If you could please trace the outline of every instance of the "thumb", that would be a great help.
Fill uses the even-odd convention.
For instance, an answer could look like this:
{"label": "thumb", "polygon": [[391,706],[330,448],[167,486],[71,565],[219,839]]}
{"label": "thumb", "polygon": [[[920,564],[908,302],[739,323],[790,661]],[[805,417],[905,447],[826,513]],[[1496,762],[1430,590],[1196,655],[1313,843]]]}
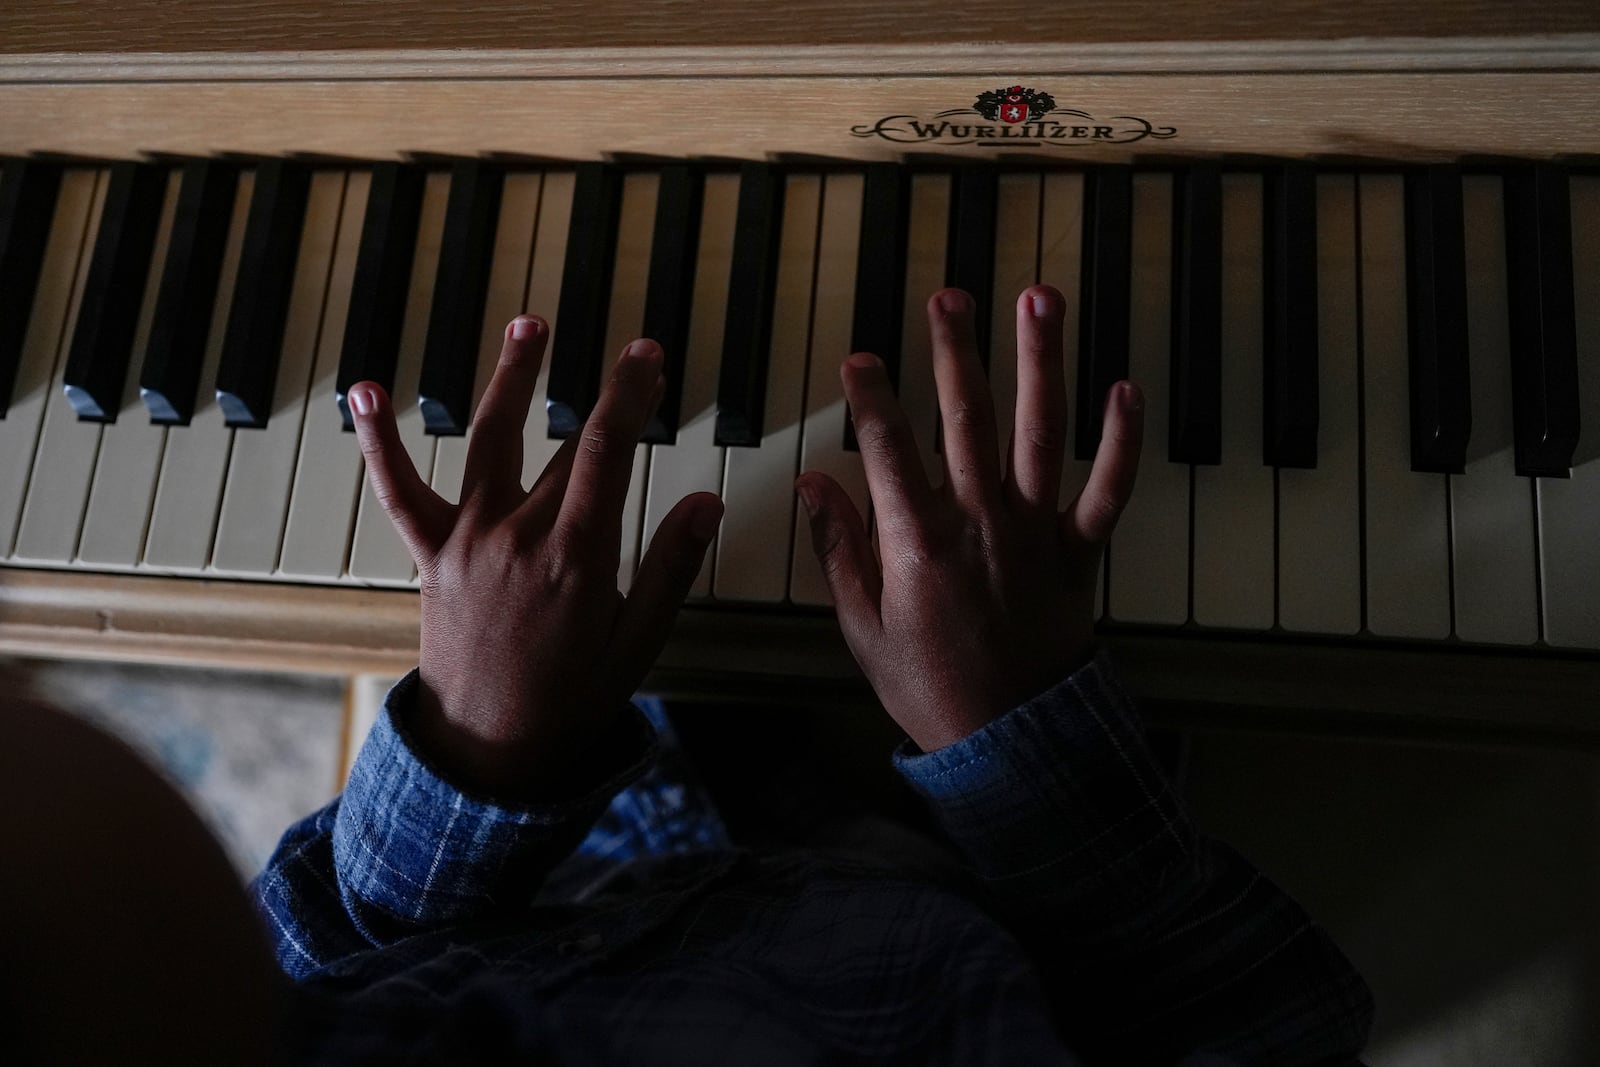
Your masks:
{"label": "thumb", "polygon": [[865,624],[875,630],[881,623],[879,610],[882,588],[881,572],[861,516],[849,496],[833,478],[816,472],[809,472],[796,481],[796,488],[808,513],[813,548],[834,601],[841,627],[848,633]]}
{"label": "thumb", "polygon": [[636,686],[656,660],[666,642],[676,615],[701,571],[708,550],[719,527],[724,509],[721,500],[712,493],[695,493],[679,501],[663,519],[652,538],[621,611],[612,641],[611,657],[630,684]]}

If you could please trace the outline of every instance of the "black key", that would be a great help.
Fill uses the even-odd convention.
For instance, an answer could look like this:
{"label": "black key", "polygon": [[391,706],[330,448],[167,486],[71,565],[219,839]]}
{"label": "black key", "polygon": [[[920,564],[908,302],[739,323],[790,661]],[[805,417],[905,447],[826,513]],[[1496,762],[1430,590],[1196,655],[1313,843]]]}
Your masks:
{"label": "black key", "polygon": [[1174,463],[1220,465],[1221,379],[1221,201],[1220,172],[1215,165],[1199,165],[1176,174],[1172,256],[1171,403],[1169,434],[1169,460]]}
{"label": "black key", "polygon": [[95,245],[80,304],[70,352],[63,379],[65,394],[81,420],[114,423],[126,380],[133,339],[146,288],[168,177],[166,167],[121,161],[112,165]]}
{"label": "black key", "polygon": [[59,165],[34,160],[10,159],[0,169],[0,419],[6,414],[13,391],[60,186],[62,169]]}
{"label": "black key", "polygon": [[742,165],[719,383],[715,444],[722,446],[759,446],[762,436],[773,301],[784,209],[784,175],[769,164],[747,163]]}
{"label": "black key", "polygon": [[426,432],[441,435],[465,435],[469,420],[504,174],[503,169],[481,160],[463,159],[453,163],[418,394]]}
{"label": "black key", "polygon": [[388,162],[374,165],[356,266],[351,288],[349,311],[336,386],[336,399],[347,431],[353,431],[353,422],[347,400],[348,389],[360,380],[374,380],[393,396],[395,370],[419,225],[425,170],[417,165]]}
{"label": "black key", "polygon": [[[909,215],[908,179],[906,170],[897,164],[869,164],[865,173],[851,340],[851,352],[872,352],[882,360],[892,388],[897,391],[901,354]],[[857,451],[852,415],[847,411],[844,444],[846,450]]]}
{"label": "black key", "polygon": [[1471,427],[1464,222],[1461,174],[1456,166],[1437,165],[1410,171],[1405,178],[1407,225],[1407,305],[1409,325],[1411,465],[1416,472],[1463,473]]}
{"label": "black key", "polygon": [[992,316],[998,173],[992,166],[971,166],[958,169],[953,175],[946,257],[945,285],[965,290],[974,300],[974,323],[979,358],[987,372]]}
{"label": "black key", "polygon": [[665,385],[662,398],[640,439],[652,444],[674,444],[678,430],[702,215],[704,178],[700,169],[681,165],[665,167],[660,174],[641,336],[655,339],[663,348]]}
{"label": "black key", "polygon": [[577,166],[562,284],[547,389],[548,436],[562,439],[581,428],[598,400],[615,255],[622,182],[620,170],[607,164],[585,163]]}
{"label": "black key", "polygon": [[265,428],[272,406],[286,317],[300,245],[310,186],[310,168],[303,163],[280,159],[263,160],[256,169],[215,389],[215,394],[227,425],[243,428]]}
{"label": "black key", "polygon": [[1131,267],[1132,170],[1124,165],[1112,165],[1088,169],[1084,177],[1083,240],[1080,273],[1080,309],[1079,368],[1076,402],[1075,458],[1093,461],[1100,440],[1105,400],[1111,386],[1128,376]]}
{"label": "black key", "polygon": [[194,160],[184,164],[173,225],[140,377],[141,395],[154,424],[188,425],[192,415],[213,316],[219,279],[238,182],[238,170],[235,164],[213,160]]}
{"label": "black key", "polygon": [[1309,165],[1291,164],[1267,172],[1264,177],[1264,299],[1265,317],[1263,339],[1263,463],[1268,466],[1307,469],[1316,467],[1319,420],[1316,177]]}
{"label": "black key", "polygon": [[1523,476],[1569,477],[1580,429],[1569,193],[1566,174],[1554,165],[1540,164],[1512,168],[1504,176],[1507,253],[1508,299],[1512,369],[1516,470]]}

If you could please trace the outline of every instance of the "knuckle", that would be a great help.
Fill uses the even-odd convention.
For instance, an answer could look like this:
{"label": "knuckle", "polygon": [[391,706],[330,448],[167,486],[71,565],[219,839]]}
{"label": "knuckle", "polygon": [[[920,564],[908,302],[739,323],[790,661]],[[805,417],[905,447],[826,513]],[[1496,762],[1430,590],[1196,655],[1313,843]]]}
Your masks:
{"label": "knuckle", "polygon": [[855,426],[858,443],[863,449],[870,449],[874,451],[897,452],[901,450],[904,443],[904,427],[893,420],[879,416],[857,421]]}
{"label": "knuckle", "polygon": [[385,446],[383,438],[376,431],[357,434],[359,451],[370,466],[380,465],[385,454]]}
{"label": "knuckle", "polygon": [[893,558],[896,569],[907,574],[917,573],[929,569],[933,561],[932,555],[927,546],[916,541],[901,541],[897,543]]}
{"label": "knuckle", "polygon": [[615,428],[600,420],[592,420],[583,428],[581,446],[587,452],[594,454],[606,454],[615,449],[619,435]]}
{"label": "knuckle", "polygon": [[582,547],[585,541],[581,527],[571,523],[561,523],[551,530],[543,540],[541,554],[550,571],[562,574],[570,574],[581,564],[584,554]]}
{"label": "knuckle", "polygon": [[850,556],[846,546],[846,537],[842,530],[835,528],[825,528],[821,533],[818,540],[818,557],[825,577],[831,579],[844,574],[849,570]]}
{"label": "knuckle", "polygon": [[392,515],[398,512],[401,507],[401,503],[397,495],[389,487],[374,484],[374,496],[382,510],[387,514]]}
{"label": "knuckle", "polygon": [[1057,452],[1065,449],[1065,427],[1057,422],[1037,422],[1022,428],[1023,437],[1029,446],[1038,451],[1045,452]]}
{"label": "knuckle", "polygon": [[982,429],[992,425],[993,413],[989,405],[972,401],[958,401],[949,407],[946,416],[953,427],[968,430]]}
{"label": "knuckle", "polygon": [[917,517],[904,515],[888,515],[878,511],[876,520],[881,544],[890,540],[897,548],[897,557],[904,560],[926,562],[933,553],[937,539]]}
{"label": "knuckle", "polygon": [[545,544],[544,550],[538,557],[540,564],[535,573],[542,597],[553,598],[579,581],[586,569],[583,553],[574,550],[569,538],[552,536]]}

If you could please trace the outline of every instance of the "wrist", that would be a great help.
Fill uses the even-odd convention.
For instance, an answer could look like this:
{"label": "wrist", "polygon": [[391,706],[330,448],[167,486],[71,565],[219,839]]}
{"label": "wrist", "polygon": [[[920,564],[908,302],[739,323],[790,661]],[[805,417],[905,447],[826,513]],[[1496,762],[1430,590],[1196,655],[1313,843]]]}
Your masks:
{"label": "wrist", "polygon": [[599,765],[607,761],[621,716],[621,708],[587,712],[579,722],[541,721],[531,706],[499,707],[475,703],[442,693],[421,674],[408,730],[423,759],[432,764],[441,776],[466,793],[524,803],[568,799],[589,789],[600,778]]}
{"label": "wrist", "polygon": [[908,737],[923,753],[930,753],[963,740],[1010,712],[1046,692],[1093,662],[1095,649],[1093,642],[1087,639],[1074,645],[1071,652],[1053,666],[1034,674],[1014,675],[1020,683],[1009,687],[991,686],[987,698],[968,693],[947,704],[924,704],[911,715],[893,715],[906,730]]}

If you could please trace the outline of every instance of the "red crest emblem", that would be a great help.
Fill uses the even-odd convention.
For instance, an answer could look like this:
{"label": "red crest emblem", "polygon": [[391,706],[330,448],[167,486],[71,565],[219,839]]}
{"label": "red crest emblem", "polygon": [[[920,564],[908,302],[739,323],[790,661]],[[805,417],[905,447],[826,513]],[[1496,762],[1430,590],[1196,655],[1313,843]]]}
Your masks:
{"label": "red crest emblem", "polygon": [[1024,121],[1029,116],[1029,104],[1024,95],[1021,87],[1011,87],[1003,97],[999,110],[999,118],[1005,123],[1018,123]]}
{"label": "red crest emblem", "polygon": [[987,91],[979,94],[974,104],[974,110],[988,120],[1014,124],[1039,120],[1057,107],[1052,95],[1019,85]]}

